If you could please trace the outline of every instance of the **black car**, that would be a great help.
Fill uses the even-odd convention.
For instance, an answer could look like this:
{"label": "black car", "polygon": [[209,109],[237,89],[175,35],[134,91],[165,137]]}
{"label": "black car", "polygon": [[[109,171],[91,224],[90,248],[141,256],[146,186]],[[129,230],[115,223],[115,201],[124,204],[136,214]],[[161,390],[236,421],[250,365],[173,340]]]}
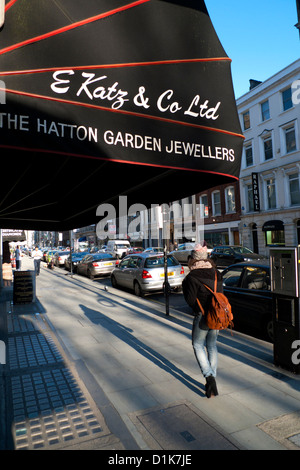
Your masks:
{"label": "black car", "polygon": [[243,246],[233,245],[235,246],[226,245],[218,246],[213,249],[210,254],[210,257],[218,267],[227,267],[235,263],[248,261],[250,262],[254,262],[258,260],[264,260],[268,259],[265,256],[254,253],[253,251]]}
{"label": "black car", "polygon": [[[77,267],[78,263],[82,260],[82,258],[88,254],[90,254],[87,252],[74,252],[76,253],[72,253],[72,270],[73,272],[77,272]],[[70,270],[71,270],[71,257],[70,255],[66,258],[65,263],[65,269]]]}
{"label": "black car", "polygon": [[238,263],[229,267],[223,271],[223,285],[224,293],[228,298],[231,305],[234,318],[233,322],[236,327],[241,326],[249,328],[260,332],[264,338],[272,342],[273,338],[272,301],[272,296],[270,280],[270,267],[268,261],[259,261],[255,262]]}

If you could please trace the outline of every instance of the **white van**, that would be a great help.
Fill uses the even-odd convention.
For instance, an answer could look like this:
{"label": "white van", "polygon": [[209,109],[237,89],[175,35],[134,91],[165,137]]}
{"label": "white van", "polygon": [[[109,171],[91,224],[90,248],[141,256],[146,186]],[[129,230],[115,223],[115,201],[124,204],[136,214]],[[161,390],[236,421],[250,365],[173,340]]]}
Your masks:
{"label": "white van", "polygon": [[128,240],[109,240],[107,244],[107,248],[106,251],[119,258],[123,258],[127,254],[127,250],[130,248],[130,244]]}

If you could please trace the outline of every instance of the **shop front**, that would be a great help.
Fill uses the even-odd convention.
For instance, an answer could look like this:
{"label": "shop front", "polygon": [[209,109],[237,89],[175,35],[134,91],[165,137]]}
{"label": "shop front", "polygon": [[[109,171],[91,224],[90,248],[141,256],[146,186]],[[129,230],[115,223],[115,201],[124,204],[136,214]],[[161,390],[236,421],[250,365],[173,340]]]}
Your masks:
{"label": "shop front", "polygon": [[264,232],[265,240],[265,246],[268,247],[285,246],[285,234],[284,225],[282,221],[280,220],[271,220],[266,222],[265,222],[262,227],[262,231]]}

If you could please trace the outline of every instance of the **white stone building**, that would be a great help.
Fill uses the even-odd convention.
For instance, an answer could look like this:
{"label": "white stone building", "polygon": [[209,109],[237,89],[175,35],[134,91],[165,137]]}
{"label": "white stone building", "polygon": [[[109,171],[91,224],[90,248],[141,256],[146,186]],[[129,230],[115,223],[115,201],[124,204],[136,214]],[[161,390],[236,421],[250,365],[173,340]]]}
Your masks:
{"label": "white stone building", "polygon": [[242,243],[257,252],[268,255],[271,246],[294,246],[300,243],[300,139],[299,135],[300,125],[300,58],[264,82],[252,81],[253,88],[237,100],[237,106],[245,139],[240,176],[241,215],[240,230],[240,239]]}

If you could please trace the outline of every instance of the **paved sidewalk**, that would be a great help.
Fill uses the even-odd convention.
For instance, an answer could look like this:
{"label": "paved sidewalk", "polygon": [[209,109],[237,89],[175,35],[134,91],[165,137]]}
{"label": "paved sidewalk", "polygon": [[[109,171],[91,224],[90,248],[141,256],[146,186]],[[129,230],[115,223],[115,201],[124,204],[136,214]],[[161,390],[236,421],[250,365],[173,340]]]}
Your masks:
{"label": "paved sidewalk", "polygon": [[[190,336],[192,320],[190,316],[171,309],[170,316],[166,318],[163,306],[109,287],[108,292],[98,283],[79,276],[70,277],[62,270],[50,271],[41,267],[41,274],[37,280],[37,298],[34,304],[12,305],[12,288],[3,288],[0,297],[0,340],[4,340],[7,346],[7,365],[0,365],[0,409],[1,413],[0,430],[0,449],[64,449],[135,450],[180,450],[185,452],[204,449],[233,450],[237,449],[268,450],[300,449],[300,377],[273,365],[273,349],[271,344],[238,333],[222,332],[219,336],[218,396],[209,400],[204,396],[204,383],[193,355]],[[31,259],[24,259],[24,267],[31,267]],[[78,302],[76,298],[79,287],[84,289]]]}

